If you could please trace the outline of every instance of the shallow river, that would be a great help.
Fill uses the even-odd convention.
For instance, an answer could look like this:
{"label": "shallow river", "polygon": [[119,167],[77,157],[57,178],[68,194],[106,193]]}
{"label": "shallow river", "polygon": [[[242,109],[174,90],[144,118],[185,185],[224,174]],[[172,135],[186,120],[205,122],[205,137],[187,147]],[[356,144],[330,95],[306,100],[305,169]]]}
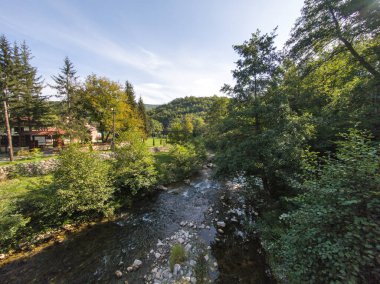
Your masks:
{"label": "shallow river", "polygon": [[[123,283],[127,280],[129,284],[138,283],[145,283],[144,277],[152,268],[153,260],[147,257],[151,249],[155,247],[158,239],[162,240],[172,235],[181,228],[181,221],[193,222],[199,226],[192,230],[197,236],[197,240],[210,246],[213,259],[218,263],[218,267],[210,276],[211,282],[228,284],[239,283],[273,283],[268,274],[268,270],[258,240],[254,238],[247,239],[242,231],[242,225],[237,222],[230,222],[227,216],[228,203],[233,203],[235,199],[234,194],[226,185],[213,181],[210,177],[212,171],[208,168],[192,179],[190,184],[179,184],[170,186],[168,191],[159,193],[149,200],[145,200],[127,217],[111,222],[98,224],[79,233],[72,235],[62,244],[52,246],[31,257],[15,261],[0,268],[0,283]],[[127,267],[136,259],[140,259],[143,263],[142,267],[134,272],[125,274],[119,279],[115,277],[115,270],[126,271]],[[215,222],[215,218],[225,221],[226,225],[223,234],[217,233]],[[209,225],[210,228],[199,229],[200,225]],[[213,212],[208,211],[213,205]]]}

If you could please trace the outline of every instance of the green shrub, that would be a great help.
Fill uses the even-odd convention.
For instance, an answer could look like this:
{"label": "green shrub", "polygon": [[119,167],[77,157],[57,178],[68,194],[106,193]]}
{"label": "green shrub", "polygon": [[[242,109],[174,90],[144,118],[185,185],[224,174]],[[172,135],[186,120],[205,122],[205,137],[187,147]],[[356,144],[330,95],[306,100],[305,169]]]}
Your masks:
{"label": "green shrub", "polygon": [[125,193],[135,195],[140,191],[146,190],[153,186],[156,182],[157,173],[154,166],[154,160],[152,155],[148,150],[144,142],[140,139],[136,138],[137,139],[130,139],[130,141],[122,146],[118,146],[115,152],[115,156],[116,160],[113,166],[113,171],[115,187],[122,193]]}
{"label": "green shrub", "polygon": [[169,260],[170,269],[173,271],[174,267],[175,264],[179,264],[185,261],[186,259],[186,253],[185,249],[182,245],[178,244],[175,244],[171,249]]}
{"label": "green shrub", "polygon": [[195,173],[200,169],[205,158],[205,149],[200,143],[199,147],[189,143],[184,145],[174,145],[171,149],[169,155],[171,158],[170,162],[162,165],[161,174],[162,172],[162,179],[166,182],[172,182],[184,179],[189,177]]}
{"label": "green shrub", "polygon": [[53,176],[53,183],[57,193],[57,198],[60,205],[59,212],[68,218],[83,218],[99,216],[106,216],[112,213],[111,201],[114,190],[109,175],[109,165],[104,161],[92,154],[80,151],[78,147],[74,146],[70,146],[62,152],[58,159],[59,165]]}
{"label": "green shrub", "polygon": [[323,159],[321,167],[316,167],[315,161],[307,164],[306,171],[314,173],[305,175],[306,178],[301,187],[304,193],[293,200],[299,208],[279,217],[289,226],[280,239],[277,252],[273,250],[282,261],[277,270],[285,272],[290,283],[380,283],[380,277],[380,187],[380,169],[379,146],[372,146],[369,136],[353,129],[349,134],[344,135],[345,140],[338,143],[338,148],[335,157]]}
{"label": "green shrub", "polygon": [[7,202],[3,200],[0,204],[0,251],[3,252],[11,245],[16,245],[17,241],[23,234],[26,226],[30,220],[29,218],[25,218],[18,210],[16,205],[12,202]]}

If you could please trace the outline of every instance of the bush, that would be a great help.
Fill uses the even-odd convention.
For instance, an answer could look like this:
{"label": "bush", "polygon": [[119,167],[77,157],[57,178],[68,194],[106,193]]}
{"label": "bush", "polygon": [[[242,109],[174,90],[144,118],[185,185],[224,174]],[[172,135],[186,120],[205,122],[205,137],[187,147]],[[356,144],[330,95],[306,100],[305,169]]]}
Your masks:
{"label": "bush", "polygon": [[30,220],[29,218],[25,218],[17,209],[17,207],[14,203],[2,201],[0,204],[0,251],[3,252],[10,246],[16,244],[18,239],[23,236],[24,229]]}
{"label": "bush", "polygon": [[337,153],[334,158],[326,158],[322,160],[323,167],[317,168],[315,162],[308,163],[307,170],[310,174],[305,175],[306,179],[302,185],[304,193],[294,199],[298,209],[282,215],[281,219],[286,221],[288,228],[279,241],[279,251],[275,252],[282,260],[282,266],[279,270],[285,271],[290,283],[380,283],[380,220],[380,168],[379,147],[371,144],[370,138],[364,133],[353,130],[349,134],[342,136],[346,139],[338,143]]}
{"label": "bush", "polygon": [[170,269],[173,271],[175,264],[179,264],[185,261],[186,259],[186,252],[183,246],[179,244],[175,244],[171,249],[169,261]]}
{"label": "bush", "polygon": [[115,154],[116,162],[114,163],[113,170],[115,187],[123,193],[135,195],[140,191],[148,189],[156,183],[156,179],[157,173],[154,166],[154,160],[152,155],[148,150],[145,144],[142,140],[135,138],[126,143],[122,146],[117,147]]}
{"label": "bush", "polygon": [[107,163],[91,153],[87,153],[80,151],[78,147],[74,146],[70,146],[62,152],[58,159],[58,168],[55,172],[53,178],[53,183],[56,190],[60,213],[68,218],[83,218],[101,216],[107,216],[112,213],[111,201],[114,190],[111,183],[108,173],[109,167]]}
{"label": "bush", "polygon": [[200,144],[197,148],[195,145],[189,143],[184,145],[174,145],[171,149],[169,154],[171,158],[170,162],[162,165],[161,173],[162,175],[162,179],[166,182],[172,182],[184,179],[189,177],[198,171],[201,167],[206,155],[204,147]]}

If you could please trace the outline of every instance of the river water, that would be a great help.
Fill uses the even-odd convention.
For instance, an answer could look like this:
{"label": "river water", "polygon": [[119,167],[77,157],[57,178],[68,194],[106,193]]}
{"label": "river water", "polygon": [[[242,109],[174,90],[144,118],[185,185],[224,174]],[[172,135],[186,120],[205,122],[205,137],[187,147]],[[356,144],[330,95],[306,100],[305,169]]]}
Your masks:
{"label": "river water", "polygon": [[[72,235],[64,243],[48,247],[39,253],[28,258],[18,260],[0,267],[0,283],[122,283],[137,284],[146,282],[143,277],[151,270],[153,261],[147,257],[151,249],[155,247],[158,239],[163,240],[182,228],[180,223],[184,221],[196,223],[199,228],[191,230],[197,235],[196,240],[210,246],[213,259],[218,263],[218,267],[210,276],[210,282],[231,284],[238,283],[272,283],[258,239],[254,237],[246,238],[240,222],[231,222],[227,211],[233,207],[237,199],[233,192],[224,184],[211,179],[211,169],[205,169],[188,184],[178,184],[170,186],[167,191],[159,193],[149,200],[145,200],[136,206],[132,213],[115,221],[99,224]],[[142,267],[137,271],[125,274],[120,278],[115,277],[115,270],[126,271],[135,259],[140,259],[143,263]],[[215,225],[216,219],[225,221],[226,225],[223,234],[219,234]],[[243,216],[242,211],[237,211],[236,218]],[[211,227],[201,229],[205,224]],[[213,211],[209,212],[212,205]]]}

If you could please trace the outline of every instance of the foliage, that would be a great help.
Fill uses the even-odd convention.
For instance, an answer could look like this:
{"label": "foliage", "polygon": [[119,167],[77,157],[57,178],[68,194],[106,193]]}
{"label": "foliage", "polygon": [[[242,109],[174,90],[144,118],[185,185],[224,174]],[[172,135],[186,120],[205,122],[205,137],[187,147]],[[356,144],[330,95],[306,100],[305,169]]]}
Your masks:
{"label": "foliage", "polygon": [[160,169],[160,179],[167,183],[182,180],[189,177],[201,168],[203,162],[205,158],[206,154],[204,146],[200,143],[196,145],[188,143],[183,145],[173,145],[170,150],[169,154],[170,158],[170,162],[165,164],[161,165]]}
{"label": "foliage", "polygon": [[128,130],[136,130],[141,129],[143,124],[141,120],[138,116],[134,107],[129,104],[129,94],[126,93],[119,84],[104,77],[99,77],[95,75],[92,75],[87,77],[83,90],[83,97],[82,101],[83,107],[90,121],[91,122],[97,125],[98,130],[102,133],[102,141],[106,142],[113,129],[113,118],[115,118],[115,130],[117,134]]}
{"label": "foliage", "polygon": [[115,186],[120,193],[124,195],[135,195],[140,192],[143,192],[153,186],[156,182],[156,177],[157,173],[154,166],[154,161],[151,153],[150,153],[142,139],[135,135],[128,135],[127,142],[123,143],[116,148],[115,155],[116,160],[113,167],[113,173]]}
{"label": "foliage", "polygon": [[380,252],[379,247],[380,224],[379,220],[380,196],[379,186],[380,182],[380,159],[378,155],[379,147],[372,144],[367,134],[354,130],[347,134],[342,135],[345,140],[339,142],[336,156],[321,159],[321,167],[317,166],[313,159],[305,165],[305,180],[302,184],[303,193],[292,200],[297,206],[296,210],[288,212],[281,217],[286,223],[289,229],[281,237],[279,246],[280,250],[272,253],[280,255],[282,260],[282,270],[286,272],[290,281],[314,283],[326,282],[343,283],[374,283],[380,281],[380,273],[378,256]]}
{"label": "foliage", "polygon": [[18,212],[16,205],[12,202],[8,202],[2,201],[0,204],[0,251],[5,252],[4,250],[14,243],[16,239],[19,239],[23,234],[23,230],[31,219],[25,217]]}
{"label": "foliage", "polygon": [[109,215],[112,211],[111,205],[112,195],[114,191],[108,173],[109,166],[103,161],[98,158],[93,154],[84,152],[74,145],[62,151],[59,157],[59,166],[57,170],[54,174],[53,182],[57,193],[57,200],[59,204],[59,213],[68,218],[83,218]]}
{"label": "foliage", "polygon": [[184,247],[180,244],[176,244],[172,246],[170,253],[169,261],[170,269],[173,271],[175,264],[179,264],[185,261],[186,259],[186,252]]}
{"label": "foliage", "polygon": [[362,1],[356,0],[343,1],[337,0],[307,0],[302,9],[302,15],[297,21],[288,44],[291,48],[291,55],[306,60],[324,51],[329,50],[336,54],[347,49],[356,62],[360,65],[379,81],[380,79],[380,71],[375,67],[377,62],[370,62],[367,57],[369,53],[376,53],[376,49],[370,48],[366,51],[359,53],[356,45],[364,39],[369,39],[378,36],[380,29],[380,5],[378,1],[374,0],[366,0]]}
{"label": "foliage", "polygon": [[179,98],[175,99],[167,104],[161,105],[149,111],[148,114],[150,117],[162,123],[165,129],[167,129],[172,121],[176,118],[182,118],[189,113],[195,117],[199,117],[204,118],[206,114],[211,106],[218,98],[217,96],[209,97],[197,97],[189,96],[191,97]]}

